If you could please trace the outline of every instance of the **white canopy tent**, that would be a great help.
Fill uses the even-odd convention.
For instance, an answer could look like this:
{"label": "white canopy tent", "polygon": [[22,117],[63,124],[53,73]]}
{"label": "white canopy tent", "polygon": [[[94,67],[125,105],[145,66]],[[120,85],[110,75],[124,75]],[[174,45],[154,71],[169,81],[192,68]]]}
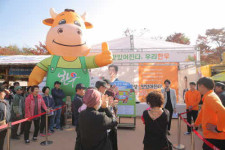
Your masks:
{"label": "white canopy tent", "polygon": [[[128,36],[126,37],[120,38],[113,40],[107,41],[110,50],[113,54],[114,59],[113,64],[119,65],[119,70],[118,75],[120,80],[129,82],[134,85],[140,85],[141,83],[139,81],[140,76],[138,67],[144,63],[177,63],[179,70],[188,68],[196,66],[200,61],[198,52],[193,45],[185,45],[166,41],[162,40],[155,40],[150,38],[144,37]],[[107,67],[102,67],[104,68],[95,69],[91,71],[91,75],[93,76],[110,78],[107,71]],[[160,53],[169,54],[170,57],[167,59],[155,60],[157,59],[147,59],[146,55],[155,55],[153,54],[159,55]],[[179,86],[183,85],[183,75],[188,76],[188,71],[182,71],[182,75],[180,75],[178,70],[178,78],[177,81]],[[128,54],[140,54],[141,59],[121,59]],[[138,104],[137,107],[137,116],[140,116],[145,108],[148,107],[144,104]],[[91,52],[95,52],[98,53],[102,51],[101,43],[92,46]],[[178,94],[178,98],[181,103],[183,100],[183,87],[180,87]],[[178,110],[182,111],[186,107],[179,105]],[[137,87],[136,91],[140,91],[138,86]],[[151,76],[149,73],[145,76]],[[138,95],[137,98],[138,100]]]}
{"label": "white canopy tent", "polygon": [[[170,42],[169,42],[162,40],[155,40],[150,38],[144,37],[128,36],[126,37],[120,38],[113,40],[107,41],[107,42],[109,46],[110,50],[115,51],[128,51],[126,50],[133,51],[144,51],[153,50],[155,51],[164,49],[171,50],[176,50],[189,51],[193,51],[195,50],[194,46],[190,45],[186,45]],[[101,50],[101,43],[92,46],[92,50],[96,50],[97,51]]]}

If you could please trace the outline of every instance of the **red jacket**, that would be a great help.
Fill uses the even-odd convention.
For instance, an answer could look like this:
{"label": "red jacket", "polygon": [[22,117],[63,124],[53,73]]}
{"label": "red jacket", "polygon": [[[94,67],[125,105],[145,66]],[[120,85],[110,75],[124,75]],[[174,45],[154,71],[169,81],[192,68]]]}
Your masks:
{"label": "red jacket", "polygon": [[[25,101],[25,118],[28,118],[34,116],[35,102],[33,95],[34,94],[29,94],[31,95],[28,95]],[[37,96],[38,100],[38,114],[42,113],[41,112],[41,108],[43,108],[46,112],[47,108],[43,99],[41,95],[39,95]]]}

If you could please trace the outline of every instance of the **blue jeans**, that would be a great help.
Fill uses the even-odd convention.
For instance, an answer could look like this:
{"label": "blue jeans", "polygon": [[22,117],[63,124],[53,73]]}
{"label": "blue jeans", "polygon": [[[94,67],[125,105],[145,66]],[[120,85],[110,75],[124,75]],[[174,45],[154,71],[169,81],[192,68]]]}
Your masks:
{"label": "blue jeans", "polygon": [[[60,129],[61,128],[60,123],[60,121],[62,109],[58,109],[60,110],[56,110],[54,113],[54,118],[53,119],[55,125],[56,123],[56,129]],[[61,105],[57,106],[56,105],[54,109],[61,107]]]}

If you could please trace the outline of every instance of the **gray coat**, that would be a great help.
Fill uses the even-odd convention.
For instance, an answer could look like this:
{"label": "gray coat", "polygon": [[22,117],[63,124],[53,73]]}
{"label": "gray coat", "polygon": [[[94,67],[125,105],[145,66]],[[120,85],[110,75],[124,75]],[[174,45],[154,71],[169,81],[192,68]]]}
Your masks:
{"label": "gray coat", "polygon": [[[176,99],[177,101],[176,96],[176,91],[174,89],[170,89],[170,96],[173,109],[176,108]],[[162,89],[161,91],[164,96],[165,101],[164,104],[164,108],[167,102],[167,92],[166,94],[165,89]]]}
{"label": "gray coat", "polygon": [[9,122],[10,120],[10,115],[11,117],[10,110],[10,106],[8,102],[9,101],[4,100],[4,102],[1,102],[0,100],[0,121],[4,120],[5,110],[5,105],[6,107],[6,122]]}

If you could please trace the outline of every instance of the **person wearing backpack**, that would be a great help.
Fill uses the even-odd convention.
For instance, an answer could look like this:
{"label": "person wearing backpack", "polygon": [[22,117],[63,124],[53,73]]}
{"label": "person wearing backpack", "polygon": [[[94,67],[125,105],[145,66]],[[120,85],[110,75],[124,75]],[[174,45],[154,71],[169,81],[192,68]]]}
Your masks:
{"label": "person wearing backpack", "polygon": [[[0,126],[4,125],[8,123],[10,119],[10,106],[8,102],[9,101],[7,101],[3,98],[6,96],[6,92],[4,87],[0,87]],[[3,129],[5,130],[0,131],[0,150],[3,150],[4,141],[7,131],[7,129]]]}

